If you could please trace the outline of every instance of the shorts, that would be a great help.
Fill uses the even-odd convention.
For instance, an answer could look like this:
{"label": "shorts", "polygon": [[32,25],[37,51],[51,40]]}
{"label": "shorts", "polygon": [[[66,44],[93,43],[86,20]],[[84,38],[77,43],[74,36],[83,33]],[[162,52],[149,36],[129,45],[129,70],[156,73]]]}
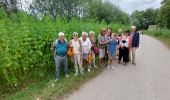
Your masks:
{"label": "shorts", "polygon": [[116,53],[110,53],[109,51],[108,56],[108,58],[111,59],[116,59]]}
{"label": "shorts", "polygon": [[83,60],[87,61],[88,57],[88,54],[84,53],[83,54]]}
{"label": "shorts", "polygon": [[105,54],[105,48],[103,49],[99,48],[99,58],[104,58]]}

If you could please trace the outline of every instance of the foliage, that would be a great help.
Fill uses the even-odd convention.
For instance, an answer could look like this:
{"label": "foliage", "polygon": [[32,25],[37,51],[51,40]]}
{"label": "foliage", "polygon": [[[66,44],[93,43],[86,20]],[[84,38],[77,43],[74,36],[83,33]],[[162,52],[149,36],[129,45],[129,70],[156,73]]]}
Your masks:
{"label": "foliage", "polygon": [[170,48],[170,30],[166,29],[157,29],[159,30],[155,30],[145,31],[144,33],[152,36],[155,37],[160,40],[166,45]]}
{"label": "foliage", "polygon": [[157,10],[158,11],[157,9],[149,8],[148,9],[141,11],[137,11],[139,10],[134,11],[131,16],[133,20],[132,24],[136,25],[139,29],[148,29],[148,26],[151,25],[155,25],[156,23]]}
{"label": "foliage", "polygon": [[69,20],[73,17],[77,18],[78,19],[93,19],[93,20],[102,22],[103,20],[109,24],[110,23],[115,22],[119,22],[123,24],[127,24],[129,22],[129,18],[127,14],[121,10],[116,6],[108,1],[96,0],[34,0],[30,7],[31,14],[40,18],[48,14],[50,14],[53,19],[57,19],[59,17],[64,17]]}
{"label": "foliage", "polygon": [[159,29],[155,30],[152,30],[148,31],[150,30],[146,31],[144,32],[148,34],[156,37],[169,38],[170,40],[170,30],[166,29]]}
{"label": "foliage", "polygon": [[[12,87],[16,87],[22,85],[24,81],[25,82],[29,81],[30,79],[34,80],[38,80],[43,78],[48,74],[52,72],[54,72],[55,67],[54,65],[53,54],[50,49],[51,46],[53,41],[57,38],[57,33],[61,31],[67,34],[66,35],[66,36],[70,41],[71,37],[71,33],[75,31],[80,33],[83,31],[87,31],[88,33],[91,29],[97,33],[98,33],[102,27],[107,27],[107,24],[105,22],[101,23],[95,23],[91,20],[78,20],[74,18],[72,18],[69,22],[65,19],[61,18],[54,20],[49,16],[45,16],[40,20],[36,18],[31,16],[24,12],[21,12],[17,14],[11,14],[11,16],[7,17],[5,17],[5,12],[4,14],[2,8],[0,11],[0,18],[1,16],[0,23],[0,77],[0,93],[6,91],[12,91],[14,90],[9,88]],[[118,31],[116,30],[121,27],[125,27],[125,26],[117,24],[110,24],[109,27],[113,28],[114,31]]]}
{"label": "foliage", "polygon": [[169,28],[170,30],[170,16],[169,18],[170,14],[170,0],[163,0],[162,5],[158,13],[157,18],[157,23],[158,23],[163,27]]}

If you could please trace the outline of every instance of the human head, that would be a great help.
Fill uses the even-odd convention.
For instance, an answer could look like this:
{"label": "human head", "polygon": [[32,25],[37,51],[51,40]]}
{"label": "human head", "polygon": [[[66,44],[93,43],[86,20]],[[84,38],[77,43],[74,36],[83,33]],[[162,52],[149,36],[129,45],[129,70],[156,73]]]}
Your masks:
{"label": "human head", "polygon": [[95,36],[95,32],[94,31],[90,31],[89,34],[90,37]]}
{"label": "human head", "polygon": [[72,34],[74,39],[77,39],[78,37],[78,33],[77,32],[73,32],[73,34]]}
{"label": "human head", "polygon": [[88,36],[88,33],[84,31],[82,33],[82,39],[85,41]]}
{"label": "human head", "polygon": [[128,36],[130,31],[128,30],[126,30],[125,33],[126,36]]}
{"label": "human head", "polygon": [[122,36],[123,30],[124,29],[118,29],[118,36]]}
{"label": "human head", "polygon": [[131,31],[134,32],[136,31],[136,26],[131,26]]}
{"label": "human head", "polygon": [[112,29],[111,28],[107,28],[107,32],[110,33],[112,33]]}
{"label": "human head", "polygon": [[118,33],[121,34],[122,34],[123,30],[124,29],[118,29]]}
{"label": "human head", "polygon": [[59,32],[58,35],[60,41],[64,41],[64,37],[65,39],[64,34],[63,32]]}
{"label": "human head", "polygon": [[112,39],[115,39],[116,38],[116,34],[114,33],[112,33],[111,36]]}
{"label": "human head", "polygon": [[106,28],[102,28],[101,33],[100,31],[100,35],[105,35],[107,32]]}
{"label": "human head", "polygon": [[111,36],[112,32],[112,29],[111,28],[107,28],[107,32],[108,36]]}

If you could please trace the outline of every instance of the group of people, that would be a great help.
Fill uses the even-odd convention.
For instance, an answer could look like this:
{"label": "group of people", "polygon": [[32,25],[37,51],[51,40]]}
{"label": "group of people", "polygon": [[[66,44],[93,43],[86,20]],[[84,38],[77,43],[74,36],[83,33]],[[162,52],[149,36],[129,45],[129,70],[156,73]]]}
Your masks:
{"label": "group of people", "polygon": [[[107,69],[115,69],[114,64],[117,59],[120,64],[123,58],[123,62],[126,66],[127,63],[132,62],[133,65],[136,65],[136,51],[139,46],[140,36],[139,32],[136,31],[136,26],[132,26],[130,31],[128,30],[123,32],[123,30],[119,29],[117,34],[112,32],[111,28],[103,28],[98,36],[98,39],[96,39],[95,34],[95,32],[91,31],[89,33],[85,32],[82,32],[81,37],[79,37],[77,32],[72,33],[72,39],[68,42],[63,32],[59,32],[58,35],[59,38],[54,41],[53,46],[54,56],[56,67],[56,80],[57,82],[60,78],[60,69],[63,64],[64,68],[64,71],[65,77],[69,77],[68,72],[68,60],[69,56],[71,58],[75,68],[75,76],[79,75],[80,74],[84,74],[85,69],[86,70],[90,73],[92,67],[97,68],[96,61],[96,57],[100,58],[99,59],[99,66],[103,67],[107,66]],[[68,53],[69,51],[69,55],[68,57]]]}

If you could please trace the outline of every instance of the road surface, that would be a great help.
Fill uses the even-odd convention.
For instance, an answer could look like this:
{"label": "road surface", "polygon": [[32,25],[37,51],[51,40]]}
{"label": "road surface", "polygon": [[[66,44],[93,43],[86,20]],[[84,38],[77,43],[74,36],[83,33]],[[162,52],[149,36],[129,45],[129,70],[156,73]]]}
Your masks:
{"label": "road surface", "polygon": [[133,64],[128,64],[127,66],[115,64],[116,69],[114,70],[107,70],[107,69],[95,78],[83,85],[79,90],[74,92],[68,96],[63,99],[66,100],[170,100],[170,51],[164,44],[157,40],[151,37],[144,35],[145,36],[141,36],[141,42],[140,47],[137,51],[137,65],[135,66],[131,65]]}

